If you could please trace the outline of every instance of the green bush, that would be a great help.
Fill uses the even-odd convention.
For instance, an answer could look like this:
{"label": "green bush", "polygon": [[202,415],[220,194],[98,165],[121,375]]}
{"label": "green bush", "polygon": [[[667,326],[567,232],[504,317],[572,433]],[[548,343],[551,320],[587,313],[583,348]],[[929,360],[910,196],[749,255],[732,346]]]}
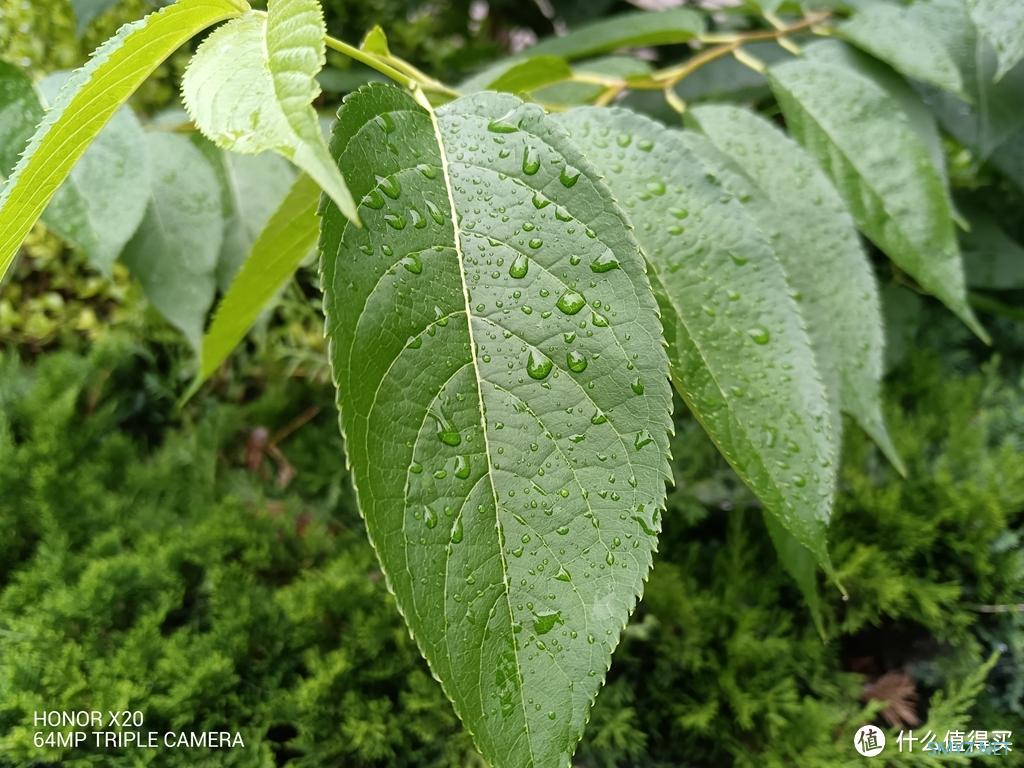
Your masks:
{"label": "green bush", "polygon": [[[242,406],[204,399],[180,415],[162,382],[173,377],[173,362],[112,336],[88,356],[47,354],[31,369],[7,356],[0,372],[0,765],[116,765],[473,766],[480,761],[405,630],[367,544],[342,471],[341,445],[328,392],[292,380]],[[827,643],[819,637],[792,582],[778,566],[754,503],[690,418],[680,418],[674,449],[679,485],[670,497],[658,565],[622,645],[576,761],[580,766],[834,766],[851,759],[850,734],[885,705],[862,700],[865,682],[891,669],[910,672],[920,693],[919,717],[937,730],[974,727],[1024,729],[1021,705],[1024,653],[1021,613],[982,610],[1020,600],[1024,568],[1018,544],[1024,501],[1024,386],[993,362],[971,375],[952,376],[957,363],[919,352],[907,360],[889,387],[894,402],[890,412],[910,476],[901,482],[852,428],[835,526],[835,558],[849,601],[826,586]],[[38,751],[32,747],[32,712],[43,709],[142,709],[149,730],[238,729],[247,743],[245,750]],[[320,411],[279,443],[295,477],[282,489],[278,460],[257,450],[253,429],[276,434],[313,406]],[[994,650],[1003,652],[982,691],[983,664]]]}

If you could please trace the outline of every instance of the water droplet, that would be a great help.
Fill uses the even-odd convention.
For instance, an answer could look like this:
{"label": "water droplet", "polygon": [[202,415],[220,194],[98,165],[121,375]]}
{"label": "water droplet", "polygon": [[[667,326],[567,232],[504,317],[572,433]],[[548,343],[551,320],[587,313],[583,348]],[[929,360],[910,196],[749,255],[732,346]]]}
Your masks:
{"label": "water droplet", "polygon": [[585,306],[586,301],[583,295],[571,289],[565,291],[559,298],[556,303],[557,308],[567,315],[573,315],[579,312]]}
{"label": "water droplet", "polygon": [[458,430],[445,418],[432,413],[432,417],[434,418],[437,425],[437,436],[441,442],[452,447],[457,446],[461,443],[461,436]]}
{"label": "water droplet", "polygon": [[527,275],[529,267],[529,258],[524,254],[518,254],[509,268],[509,275],[514,278],[521,279]]}
{"label": "water droplet", "polygon": [[378,175],[375,177],[377,185],[383,193],[393,200],[397,200],[401,194],[401,186],[396,177],[383,177]]}
{"label": "water droplet", "polygon": [[614,555],[610,550],[606,557],[606,563],[610,566],[614,565],[615,559]]}
{"label": "water droplet", "polygon": [[598,425],[606,423],[608,419],[606,415],[599,411],[595,411],[591,418],[591,425]]}
{"label": "water droplet", "polygon": [[529,376],[536,380],[543,380],[549,375],[552,369],[553,365],[552,361],[537,349],[531,349],[527,365],[527,371]]}
{"label": "water droplet", "polygon": [[540,249],[543,245],[543,241],[539,238],[531,238],[528,243],[529,247],[533,249]]}
{"label": "water droplet", "polygon": [[436,166],[428,164],[417,164],[417,168],[423,176],[429,179],[435,179],[438,175],[438,169]]}
{"label": "water droplet", "polygon": [[396,230],[400,230],[404,229],[406,225],[406,218],[400,214],[390,213],[384,214],[384,219],[389,226]]}
{"label": "water droplet", "polygon": [[378,189],[373,189],[365,196],[365,202],[366,206],[372,209],[377,210],[381,209],[386,204],[383,196]]}
{"label": "water droplet", "polygon": [[427,506],[424,512],[424,520],[428,529],[432,529],[436,527],[438,520],[437,514],[431,507]]}
{"label": "water droplet", "polygon": [[556,529],[556,532],[560,535],[564,535],[568,534],[570,529],[568,525],[563,525]]}
{"label": "water droplet", "polygon": [[504,134],[512,133],[518,131],[518,126],[512,123],[502,119],[490,121],[487,127],[490,132]]}
{"label": "water droplet", "polygon": [[608,320],[604,316],[599,313],[595,312],[592,312],[591,319],[592,324],[596,327],[608,327]]}
{"label": "water droplet", "polygon": [[635,450],[640,450],[647,445],[653,442],[654,440],[649,431],[645,430],[641,430],[636,433],[634,443]]}
{"label": "water droplet", "polygon": [[805,476],[798,474],[793,477],[793,482],[795,486],[801,488],[806,486],[807,480]]}
{"label": "water droplet", "polygon": [[638,377],[631,383],[631,388],[634,393],[641,396],[644,392],[644,386],[640,378]]}
{"label": "water droplet", "polygon": [[746,257],[736,253],[732,251],[729,251],[729,255],[732,261],[738,266],[742,266],[748,263],[749,259]]}
{"label": "water droplet", "polygon": [[526,146],[523,153],[522,168],[523,173],[527,175],[535,175],[539,170],[541,163],[535,152],[528,146]]}
{"label": "water droplet", "polygon": [[455,476],[460,479],[466,479],[470,476],[471,470],[471,466],[468,457],[464,455],[460,455],[456,457],[455,464]]}
{"label": "water droplet", "polygon": [[460,515],[455,522],[451,534],[451,541],[456,544],[460,543],[463,539],[464,534],[462,517]]}
{"label": "water droplet", "polygon": [[666,193],[666,186],[663,180],[659,179],[655,179],[647,183],[646,189],[651,195],[662,196]]}
{"label": "water droplet", "polygon": [[761,327],[755,327],[748,329],[747,333],[756,344],[760,345],[764,345],[768,343],[770,339],[770,335],[769,331]]}
{"label": "water droplet", "polygon": [[532,203],[535,208],[539,210],[549,206],[551,201],[547,199],[538,192],[534,194],[532,199]]}
{"label": "water droplet", "polygon": [[581,373],[587,368],[588,362],[585,356],[580,351],[572,350],[567,353],[567,365],[570,371],[577,373]]}
{"label": "water droplet", "polygon": [[555,576],[555,579],[560,581],[567,582],[571,582],[571,576],[567,570],[563,567],[560,567],[559,570]]}
{"label": "water droplet", "polygon": [[444,216],[436,204],[429,200],[425,203],[429,216],[438,224],[442,224],[444,221]]}
{"label": "water droplet", "polygon": [[560,174],[560,181],[564,187],[571,188],[576,184],[581,174],[579,170],[570,165],[566,165],[562,170]]}
{"label": "water droplet", "polygon": [[547,611],[542,611],[534,613],[534,631],[539,635],[548,634],[556,625],[564,623],[559,610],[549,610]]}
{"label": "water droplet", "polygon": [[421,274],[423,270],[423,266],[420,257],[416,254],[410,254],[410,255],[402,259],[400,263],[408,271],[413,274]]}
{"label": "water droplet", "polygon": [[590,265],[591,270],[596,273],[605,273],[614,269],[618,269],[620,265],[611,250],[606,250],[592,261]]}

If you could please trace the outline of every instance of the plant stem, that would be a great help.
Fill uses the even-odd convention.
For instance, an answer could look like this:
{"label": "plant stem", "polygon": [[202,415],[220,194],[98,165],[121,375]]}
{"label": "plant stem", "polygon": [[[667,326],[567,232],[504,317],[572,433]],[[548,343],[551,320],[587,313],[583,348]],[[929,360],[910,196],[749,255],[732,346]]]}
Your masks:
{"label": "plant stem", "polygon": [[440,94],[450,98],[458,97],[458,92],[423,73],[412,65],[399,58],[392,55],[385,57],[366,51],[328,35],[325,42],[329,48],[365,65],[384,75],[396,83],[412,90],[420,89]]}

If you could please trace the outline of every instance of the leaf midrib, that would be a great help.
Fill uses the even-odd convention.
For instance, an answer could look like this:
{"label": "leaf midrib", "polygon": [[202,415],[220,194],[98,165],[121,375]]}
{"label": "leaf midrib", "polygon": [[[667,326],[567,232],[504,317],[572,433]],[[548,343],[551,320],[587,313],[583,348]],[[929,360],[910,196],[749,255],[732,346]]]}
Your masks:
{"label": "leaf midrib", "polygon": [[[508,578],[509,568],[504,549],[501,545],[502,538],[498,516],[500,507],[494,480],[490,446],[481,384],[483,380],[477,359],[477,351],[472,322],[472,311],[466,276],[464,256],[461,246],[461,233],[445,144],[436,113],[424,97],[420,103],[427,111],[438,148],[441,170],[449,205],[449,213],[452,223],[453,240],[458,266],[466,317],[470,356],[477,390],[477,397],[486,465],[485,470],[491,490],[495,514],[495,524],[499,534],[498,545],[502,569],[502,579],[510,627],[515,625],[511,602],[510,584]],[[515,661],[519,695],[525,735],[532,764],[536,762],[525,700],[522,670],[517,645],[513,638],[512,653]],[[449,662],[451,657],[449,648]]]}

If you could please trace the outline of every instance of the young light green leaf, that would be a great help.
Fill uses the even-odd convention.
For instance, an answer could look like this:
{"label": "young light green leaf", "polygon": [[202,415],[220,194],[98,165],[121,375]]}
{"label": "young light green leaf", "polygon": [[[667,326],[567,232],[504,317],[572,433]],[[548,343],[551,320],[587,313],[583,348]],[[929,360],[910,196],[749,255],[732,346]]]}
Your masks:
{"label": "young light green leaf", "polygon": [[790,285],[796,290],[824,382],[842,410],[850,414],[877,443],[897,469],[903,470],[882,417],[880,385],[883,374],[884,340],[877,283],[847,207],[816,163],[803,149],[765,119],[746,109],[710,105],[693,108],[689,114],[716,146],[739,163],[757,191],[746,203],[765,232],[774,234],[775,251],[785,269]]}
{"label": "young light green leaf", "polygon": [[988,338],[967,302],[962,266],[954,229],[952,207],[944,181],[929,149],[902,114],[899,101],[856,70],[830,62],[809,57],[772,66],[768,76],[791,133],[816,158],[842,195],[859,228],[895,262],[948,307],[983,340]]}
{"label": "young light green leaf", "polygon": [[829,570],[826,536],[838,461],[838,443],[833,432],[833,413],[800,312],[769,240],[737,197],[723,185],[721,155],[704,137],[667,128],[647,118],[619,109],[584,108],[570,111],[557,117],[605,176],[636,230],[660,305],[675,386],[722,453],[785,530]]}
{"label": "young light green leaf", "polygon": [[919,0],[908,6],[873,3],[857,10],[850,19],[837,26],[839,35],[861,49],[886,62],[903,74],[937,86],[953,93],[967,97],[958,61],[963,46],[970,46],[972,34],[964,23],[963,0]]}
{"label": "young light green leaf", "polygon": [[971,17],[979,31],[991,44],[995,50],[998,58],[998,66],[994,76],[997,81],[1024,59],[1024,4],[1016,0],[967,0]]}
{"label": "young light green leaf", "polygon": [[517,63],[487,84],[486,90],[504,91],[514,93],[526,93],[546,85],[572,77],[572,71],[567,61],[562,57],[546,55],[532,57]]}
{"label": "young light green leaf", "polygon": [[146,296],[158,311],[183,332],[194,348],[198,349],[206,316],[216,291],[216,271],[223,233],[221,218],[222,201],[216,173],[201,151],[184,135],[167,133],[151,133],[146,136],[150,156],[152,181],[147,211],[140,227],[123,251],[122,260],[142,285]]}
{"label": "young light green leaf", "polygon": [[199,129],[218,146],[236,152],[252,154],[273,150],[290,160],[316,180],[346,215],[356,221],[355,205],[339,169],[333,164],[312,104],[320,92],[316,77],[325,62],[325,27],[318,0],[269,0],[267,14],[250,13],[229,22],[211,34],[198,49],[184,76],[182,90],[186,108]]}
{"label": "young light green leaf", "polygon": [[[145,212],[149,191],[149,166],[143,129],[129,107],[122,107],[111,119],[71,171],[67,179],[51,200],[42,217],[49,228],[82,251],[97,269],[109,274],[116,259],[141,222]],[[56,103],[61,88],[67,80],[69,73],[60,72],[44,78],[37,86],[45,104]]]}
{"label": "young light green leaf", "polygon": [[302,260],[316,245],[319,221],[315,212],[320,198],[320,187],[307,175],[301,173],[252,246],[251,253],[242,265],[219,305],[212,322],[203,339],[199,372],[194,387],[206,380],[239,344],[268,303],[294,273]]}
{"label": "young light green leaf", "polygon": [[361,511],[398,604],[422,651],[488,763],[498,768],[561,768],[568,764],[623,628],[650,568],[665,492],[671,402],[667,363],[654,300],[639,251],[617,206],[585,158],[539,108],[506,95],[484,94],[459,99],[433,114],[402,89],[368,85],[345,100],[332,140],[332,153],[347,168],[365,226],[357,231],[325,200],[320,248],[330,350],[347,450]]}
{"label": "young light green leaf", "polygon": [[293,184],[294,174],[291,166],[278,156],[270,153],[252,156],[222,151],[204,141],[208,157],[219,176],[223,206],[224,237],[217,269],[217,283],[220,290],[227,290],[239,268],[249,256],[255,242],[271,217],[281,204]]}
{"label": "young light green leaf", "polygon": [[37,130],[0,194],[0,278],[6,273],[21,243],[71,169],[106,123],[142,82],[163,60],[198,32],[222,20],[236,16],[248,7],[243,0],[178,0],[180,1],[125,27],[98,49],[83,68],[75,72]]}
{"label": "young light green leaf", "polygon": [[360,46],[362,50],[381,56],[390,56],[390,52],[386,34],[380,25],[374,25],[366,34]]}

